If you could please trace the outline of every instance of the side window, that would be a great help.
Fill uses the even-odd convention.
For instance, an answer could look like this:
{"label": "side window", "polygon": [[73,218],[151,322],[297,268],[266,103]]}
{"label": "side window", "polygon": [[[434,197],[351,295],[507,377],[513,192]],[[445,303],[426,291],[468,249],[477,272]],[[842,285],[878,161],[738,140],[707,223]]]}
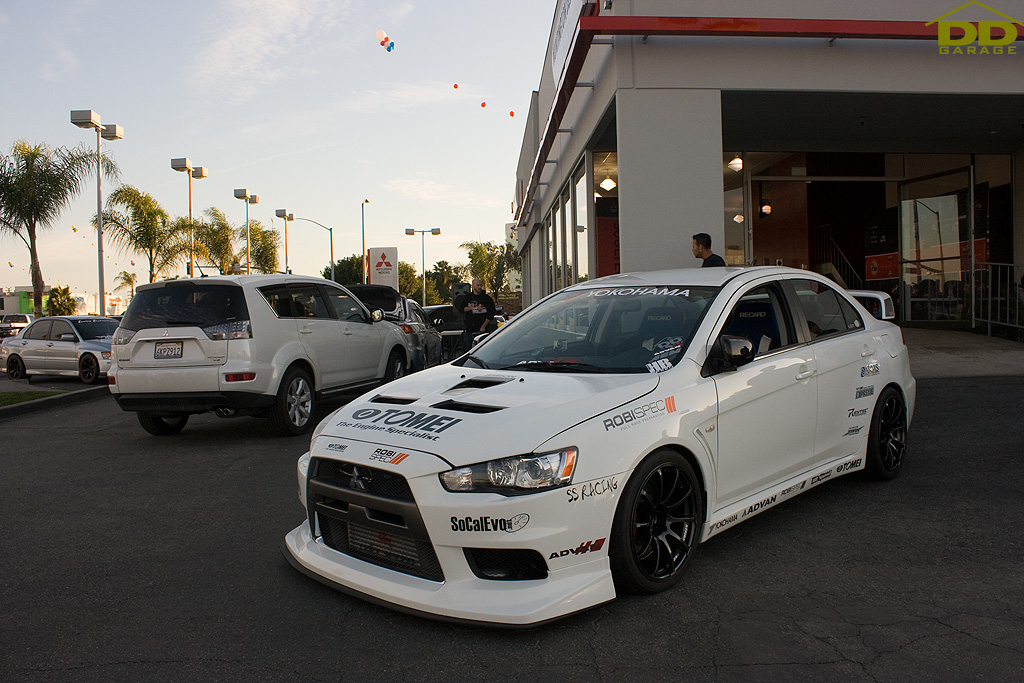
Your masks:
{"label": "side window", "polygon": [[49,335],[51,340],[60,340],[61,334],[71,334],[74,336],[73,330],[69,323],[63,320],[54,320],[52,323],[52,327]]}
{"label": "side window", "polygon": [[792,329],[782,298],[775,286],[766,285],[755,288],[742,295],[733,308],[722,330],[722,334],[747,338],[753,344],[756,358],[776,349],[790,345],[794,340]]}
{"label": "side window", "polygon": [[44,340],[48,339],[52,321],[47,320],[43,320],[32,325],[25,334],[25,338],[31,339]]}
{"label": "side window", "polygon": [[327,296],[335,313],[335,317],[342,321],[357,322],[368,322],[362,309],[356,300],[344,291],[333,287],[326,287]]}
{"label": "side window", "polygon": [[292,311],[291,297],[287,287],[283,285],[260,287],[260,291],[278,318],[288,318],[295,317]]}
{"label": "side window", "polygon": [[798,279],[792,281],[801,307],[806,317],[811,338],[815,339],[845,332],[851,330],[863,329],[864,325],[862,318],[845,299],[829,286],[816,281]]}
{"label": "side window", "polygon": [[320,318],[327,319],[331,317],[328,311],[327,303],[316,285],[289,286],[288,291],[291,297],[292,307],[295,317],[302,318]]}

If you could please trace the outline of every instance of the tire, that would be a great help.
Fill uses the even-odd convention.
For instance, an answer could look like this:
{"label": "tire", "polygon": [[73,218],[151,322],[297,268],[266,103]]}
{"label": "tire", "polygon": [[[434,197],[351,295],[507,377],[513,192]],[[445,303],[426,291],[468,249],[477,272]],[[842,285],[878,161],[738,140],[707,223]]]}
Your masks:
{"label": "tire", "polygon": [[275,431],[288,436],[296,436],[306,433],[312,426],[316,399],[311,378],[304,369],[295,367],[287,371],[281,383],[275,404],[271,410],[270,418]]}
{"label": "tire", "polygon": [[891,387],[887,387],[881,393],[876,403],[872,417],[866,452],[865,474],[869,478],[879,480],[890,480],[897,476],[902,467],[906,449],[907,425],[907,416],[906,405],[900,392]]}
{"label": "tire", "polygon": [[26,371],[24,363],[19,356],[14,355],[9,358],[6,369],[9,379],[14,380],[18,380],[26,378]]}
{"label": "tire", "polygon": [[703,497],[699,481],[691,466],[679,453],[663,448],[649,455],[633,473],[623,491],[612,526],[609,552],[612,571],[617,589],[624,592],[655,593],[670,588],[681,579],[685,567],[695,553],[704,518]]}
{"label": "tire", "polygon": [[94,384],[99,380],[100,374],[98,361],[95,356],[88,354],[84,354],[79,362],[79,378],[82,383],[89,385]]}
{"label": "tire", "polygon": [[169,436],[181,432],[188,422],[189,414],[169,415],[157,415],[152,413],[142,412],[138,412],[137,417],[140,424],[146,432],[158,436]]}
{"label": "tire", "polygon": [[389,356],[384,378],[384,384],[400,378],[407,374],[407,369],[404,356],[401,351],[394,349]]}

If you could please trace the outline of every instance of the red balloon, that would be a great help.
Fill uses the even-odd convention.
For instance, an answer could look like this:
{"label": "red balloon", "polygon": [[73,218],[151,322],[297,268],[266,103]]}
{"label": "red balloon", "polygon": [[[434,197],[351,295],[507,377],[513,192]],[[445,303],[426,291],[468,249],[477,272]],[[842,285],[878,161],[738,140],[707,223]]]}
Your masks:
{"label": "red balloon", "polygon": [[510,117],[514,117],[514,111],[510,111],[509,113]]}
{"label": "red balloon", "polygon": [[482,102],[480,106],[483,107],[487,106],[486,105],[486,102]]}
{"label": "red balloon", "polygon": [[457,83],[453,85],[454,89],[458,89],[458,87],[459,87]]}

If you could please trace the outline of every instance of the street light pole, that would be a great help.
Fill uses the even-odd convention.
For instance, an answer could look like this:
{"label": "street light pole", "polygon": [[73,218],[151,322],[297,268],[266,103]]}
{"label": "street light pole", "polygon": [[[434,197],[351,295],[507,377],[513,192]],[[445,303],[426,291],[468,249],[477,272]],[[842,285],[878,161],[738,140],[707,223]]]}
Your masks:
{"label": "street light pole", "polygon": [[404,232],[408,235],[421,234],[421,252],[422,274],[422,296],[423,306],[426,307],[426,281],[425,277],[426,273],[425,266],[425,234],[429,233],[433,235],[438,235],[441,231],[440,227],[435,227],[428,230],[415,230],[412,228],[406,228]]}
{"label": "street light pole", "polygon": [[274,212],[276,216],[284,220],[284,233],[285,273],[290,273],[288,266],[288,221],[294,220],[294,214],[288,213],[287,209],[278,209]]}
{"label": "street light pole", "polygon": [[195,267],[194,262],[194,229],[192,199],[192,178],[202,179],[208,176],[206,167],[193,167],[189,158],[171,158],[171,170],[188,173],[189,197],[189,231],[190,235],[189,250],[189,259],[187,273],[190,277],[194,276]]}
{"label": "street light pole", "polygon": [[259,204],[259,199],[258,195],[250,194],[246,188],[235,189],[233,193],[235,198],[240,199],[246,202],[246,274],[250,274],[251,270],[251,248],[249,210],[249,204]]}
{"label": "street light pole", "polygon": [[102,165],[101,138],[114,140],[123,138],[123,128],[115,124],[102,125],[100,115],[92,110],[71,110],[70,115],[71,122],[81,128],[95,128],[97,136],[97,238],[99,291],[98,298],[98,315],[105,315],[105,285],[103,255],[102,181]]}
{"label": "street light pole", "polygon": [[290,220],[301,220],[313,223],[329,231],[330,247],[331,271],[331,280],[335,282],[335,261],[333,251],[333,229],[314,220],[300,217],[295,217],[290,214]]}
{"label": "street light pole", "polygon": [[369,203],[369,199],[365,199],[361,204],[361,221],[362,243],[362,254],[360,258],[360,262],[362,265],[362,284],[366,284],[367,264],[366,260],[365,233],[365,205]]}

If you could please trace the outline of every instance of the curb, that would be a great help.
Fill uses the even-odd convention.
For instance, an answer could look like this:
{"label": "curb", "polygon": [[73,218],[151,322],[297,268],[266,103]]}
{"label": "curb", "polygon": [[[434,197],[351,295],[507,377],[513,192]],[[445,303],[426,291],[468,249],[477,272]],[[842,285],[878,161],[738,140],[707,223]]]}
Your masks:
{"label": "curb", "polygon": [[99,399],[105,395],[112,396],[107,385],[99,386],[76,390],[54,396],[46,397],[2,407],[0,407],[0,421],[15,417],[44,411],[55,408],[79,404]]}

